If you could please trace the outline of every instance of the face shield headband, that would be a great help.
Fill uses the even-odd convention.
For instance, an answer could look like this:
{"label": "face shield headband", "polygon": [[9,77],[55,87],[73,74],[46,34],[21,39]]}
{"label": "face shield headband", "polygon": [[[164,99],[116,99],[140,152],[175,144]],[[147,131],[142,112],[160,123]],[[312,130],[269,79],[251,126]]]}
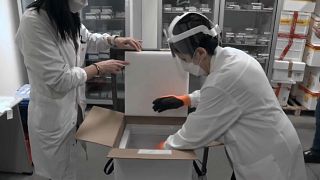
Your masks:
{"label": "face shield headband", "polygon": [[173,36],[167,40],[171,51],[174,58],[176,56],[175,53],[176,51],[181,52],[180,49],[181,48],[187,48],[185,47],[181,47],[177,45],[177,41],[178,42],[196,34],[201,32],[207,35],[209,35],[213,37],[217,36],[222,32],[217,24],[211,29],[208,29],[206,26],[202,25],[196,27],[186,31],[180,34]]}

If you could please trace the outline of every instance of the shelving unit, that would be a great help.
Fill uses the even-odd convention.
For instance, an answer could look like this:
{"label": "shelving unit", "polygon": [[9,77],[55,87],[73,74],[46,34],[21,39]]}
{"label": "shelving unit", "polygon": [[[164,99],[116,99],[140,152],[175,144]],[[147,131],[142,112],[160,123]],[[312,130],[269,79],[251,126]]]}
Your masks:
{"label": "shelving unit", "polygon": [[238,12],[248,12],[263,13],[273,13],[273,10],[257,10],[243,9],[227,9],[226,7],[225,11]]}
{"label": "shelving unit", "polygon": [[246,44],[232,43],[227,43],[223,42],[222,45],[225,46],[245,46],[260,47],[267,47],[270,45],[256,44]]}
{"label": "shelving unit", "polygon": [[222,46],[228,46],[237,48],[242,50],[246,52],[253,57],[258,60],[267,74],[270,62],[273,61],[274,53],[274,48],[271,48],[275,45],[277,32],[277,22],[279,18],[280,10],[277,8],[279,4],[279,0],[231,0],[222,0],[220,4],[220,9],[219,24],[222,29]]}

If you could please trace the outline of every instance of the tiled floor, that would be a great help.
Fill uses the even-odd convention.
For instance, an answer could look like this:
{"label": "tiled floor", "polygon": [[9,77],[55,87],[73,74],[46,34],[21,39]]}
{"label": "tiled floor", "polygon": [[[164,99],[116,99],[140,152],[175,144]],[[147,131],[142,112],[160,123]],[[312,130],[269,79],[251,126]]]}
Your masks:
{"label": "tiled floor", "polygon": [[[89,160],[87,161],[85,160],[85,156],[83,152],[79,146],[79,156],[78,170],[79,180],[111,180],[115,179],[111,176],[106,176],[103,172],[103,168],[106,162],[106,156],[108,148],[99,145],[93,144],[88,144],[88,150]],[[211,148],[209,156],[208,169],[207,180],[229,180],[231,175],[231,169],[225,155],[223,146],[218,148]],[[307,149],[311,146],[313,138],[315,125],[315,121],[313,115],[309,113],[310,114],[305,114],[299,117],[297,117],[290,115],[289,116],[296,128],[304,148]],[[35,175],[30,176],[26,175],[10,174],[0,173],[0,180],[47,180]],[[308,176],[308,180],[320,180],[320,164],[308,164],[306,165]]]}

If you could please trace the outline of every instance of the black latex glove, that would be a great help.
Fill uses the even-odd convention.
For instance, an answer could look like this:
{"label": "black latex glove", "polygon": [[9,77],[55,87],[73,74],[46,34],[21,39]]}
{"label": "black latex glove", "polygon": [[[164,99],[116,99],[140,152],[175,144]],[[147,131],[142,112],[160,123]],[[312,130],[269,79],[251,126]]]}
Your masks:
{"label": "black latex glove", "polygon": [[157,99],[153,101],[153,107],[154,111],[159,112],[159,113],[169,109],[176,109],[183,106],[184,104],[184,102],[183,101],[179,99],[174,96],[167,96],[169,97],[165,97],[157,98]]}

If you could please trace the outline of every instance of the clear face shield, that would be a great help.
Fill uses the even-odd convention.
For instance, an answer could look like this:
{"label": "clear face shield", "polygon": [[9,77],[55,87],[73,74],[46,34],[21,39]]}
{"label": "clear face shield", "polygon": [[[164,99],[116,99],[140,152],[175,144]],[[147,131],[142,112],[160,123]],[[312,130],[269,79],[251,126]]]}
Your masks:
{"label": "clear face shield", "polygon": [[[218,25],[215,25],[214,28],[210,29],[203,25],[201,25],[194,28],[188,30],[184,30],[187,28],[183,26],[175,27],[176,29],[179,28],[182,33],[177,35],[173,35],[172,37],[167,38],[168,44],[174,58],[176,55],[176,53],[189,54],[193,54],[194,52],[193,46],[190,38],[188,37],[195,35],[199,33],[201,33],[209,35],[213,37],[218,36],[221,32],[221,31]],[[164,35],[168,35],[167,31]]]}

